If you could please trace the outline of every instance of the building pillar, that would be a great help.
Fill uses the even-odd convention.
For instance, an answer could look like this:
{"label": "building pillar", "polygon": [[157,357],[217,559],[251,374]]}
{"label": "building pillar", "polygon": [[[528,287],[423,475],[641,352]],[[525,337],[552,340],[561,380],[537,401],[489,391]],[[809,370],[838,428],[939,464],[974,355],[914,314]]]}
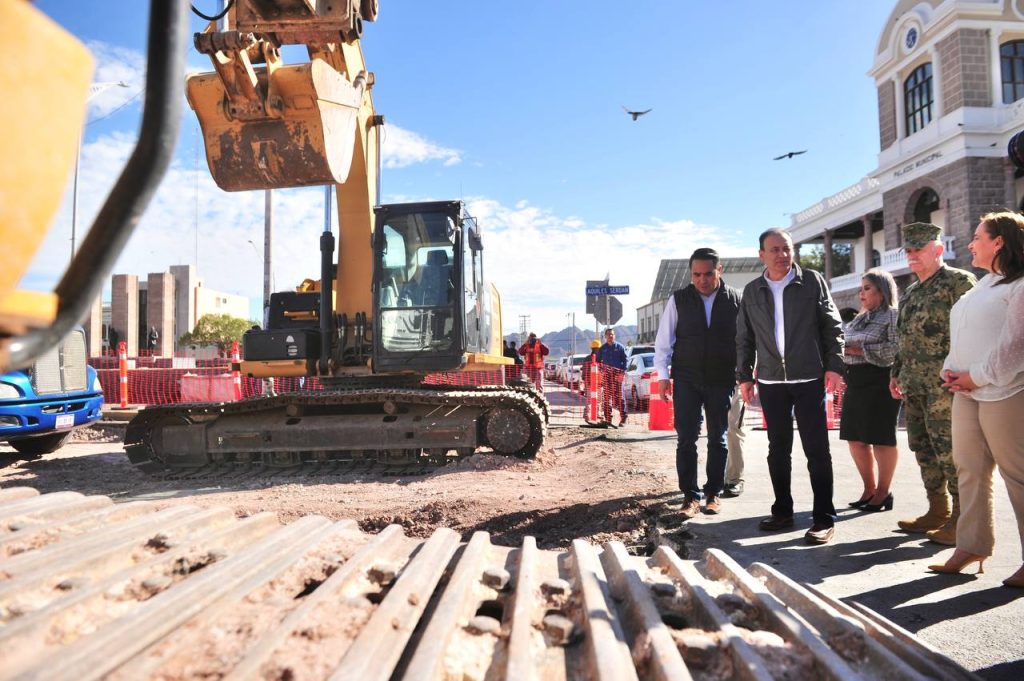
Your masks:
{"label": "building pillar", "polygon": [[833,269],[832,234],[831,230],[825,229],[823,233],[824,245],[824,275],[826,282],[830,283],[833,276]]}
{"label": "building pillar", "polygon": [[102,303],[102,294],[94,301],[82,323],[86,333],[87,353],[88,357],[97,357],[102,355],[103,351],[103,326]]}
{"label": "building pillar", "polygon": [[111,313],[111,326],[116,332],[117,340],[126,342],[128,357],[138,357],[139,341],[138,335],[139,321],[138,299],[139,295],[138,276],[129,274],[116,274],[112,278]]}
{"label": "building pillar", "polygon": [[989,29],[990,71],[991,106],[995,107],[1001,105],[1003,101],[1002,86],[1002,67],[1000,51],[999,38],[995,29]]}
{"label": "building pillar", "polygon": [[873,235],[872,218],[870,215],[862,217],[862,222],[864,229],[865,241],[863,247],[864,265],[861,271],[864,272],[872,268],[874,252],[873,245]]}
{"label": "building pillar", "polygon": [[188,332],[193,331],[196,321],[196,303],[194,290],[200,283],[195,266],[190,265],[176,265],[170,267],[170,272],[175,280],[175,328],[172,335],[176,339]]}
{"label": "building pillar", "polygon": [[894,84],[896,117],[896,143],[899,143],[907,134],[905,114],[904,89],[903,83],[895,76],[891,79]]}
{"label": "building pillar", "polygon": [[[171,273],[149,273],[147,280],[147,335],[150,329],[155,328],[158,333],[157,345],[153,350],[154,354],[165,357],[173,357],[175,342],[175,279]],[[149,348],[147,336],[145,347]]]}

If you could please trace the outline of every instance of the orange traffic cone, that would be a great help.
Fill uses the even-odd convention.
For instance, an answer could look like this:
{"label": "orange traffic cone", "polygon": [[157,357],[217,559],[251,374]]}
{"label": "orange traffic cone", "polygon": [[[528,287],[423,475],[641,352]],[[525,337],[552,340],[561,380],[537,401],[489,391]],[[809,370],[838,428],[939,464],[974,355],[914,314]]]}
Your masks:
{"label": "orange traffic cone", "polygon": [[588,397],[586,408],[586,421],[593,423],[598,422],[598,393],[600,381],[600,371],[596,362],[590,362],[589,374],[586,378]]}
{"label": "orange traffic cone", "polygon": [[655,381],[651,380],[651,384],[649,400],[649,431],[669,431],[674,430],[674,411],[672,403],[661,398],[660,391],[657,389]]}

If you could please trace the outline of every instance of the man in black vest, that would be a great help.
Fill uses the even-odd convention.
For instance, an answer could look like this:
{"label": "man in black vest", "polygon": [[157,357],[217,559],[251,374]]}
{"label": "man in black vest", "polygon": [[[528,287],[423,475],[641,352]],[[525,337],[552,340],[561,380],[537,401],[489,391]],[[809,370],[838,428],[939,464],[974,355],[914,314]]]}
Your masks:
{"label": "man in black vest", "polygon": [[[690,256],[691,285],[675,292],[665,305],[655,343],[655,365],[659,379],[658,389],[663,399],[673,399],[676,431],[678,435],[676,461],[680,489],[684,495],[683,513],[691,518],[700,512],[700,499],[705,498],[705,513],[719,514],[728,453],[726,439],[731,398],[735,389],[736,322],[741,300],[740,293],[721,281],[722,268],[717,252],[710,248],[699,248]],[[702,410],[706,417],[708,438],[707,478],[703,491],[698,487],[697,444],[702,422]]]}

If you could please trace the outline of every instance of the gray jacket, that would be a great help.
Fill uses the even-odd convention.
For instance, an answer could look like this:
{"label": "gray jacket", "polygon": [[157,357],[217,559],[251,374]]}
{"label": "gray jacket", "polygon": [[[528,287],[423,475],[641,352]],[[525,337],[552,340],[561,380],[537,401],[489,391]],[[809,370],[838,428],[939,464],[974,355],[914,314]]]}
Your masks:
{"label": "gray jacket", "polygon": [[781,357],[775,339],[774,298],[763,275],[746,284],[737,321],[737,381],[741,383],[754,380],[755,358],[758,378],[773,381],[800,380],[822,378],[826,370],[842,373],[844,369],[841,319],[822,275],[814,270],[804,270],[794,264],[795,278],[783,291],[786,357]]}

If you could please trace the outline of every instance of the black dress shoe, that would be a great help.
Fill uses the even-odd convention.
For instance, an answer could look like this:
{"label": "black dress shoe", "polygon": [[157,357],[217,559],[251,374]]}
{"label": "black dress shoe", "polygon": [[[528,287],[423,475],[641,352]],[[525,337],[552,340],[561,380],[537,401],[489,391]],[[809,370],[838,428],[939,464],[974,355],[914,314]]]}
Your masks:
{"label": "black dress shoe", "polygon": [[872,497],[868,495],[868,497],[855,501],[849,502],[848,506],[856,509],[860,509],[869,503]]}
{"label": "black dress shoe", "polygon": [[740,496],[743,492],[744,486],[743,480],[739,480],[733,483],[727,483],[724,488],[722,494],[723,497],[732,498]]}
{"label": "black dress shoe", "polygon": [[876,512],[892,510],[894,503],[894,497],[890,492],[881,503],[877,505],[866,503],[860,507],[861,510],[869,512]]}
{"label": "black dress shoe", "polygon": [[776,531],[792,527],[794,524],[794,520],[792,516],[771,516],[760,521],[759,525],[759,529],[763,531]]}
{"label": "black dress shoe", "polygon": [[826,526],[815,523],[805,534],[805,539],[807,543],[815,545],[821,545],[829,543],[834,538],[834,526]]}

